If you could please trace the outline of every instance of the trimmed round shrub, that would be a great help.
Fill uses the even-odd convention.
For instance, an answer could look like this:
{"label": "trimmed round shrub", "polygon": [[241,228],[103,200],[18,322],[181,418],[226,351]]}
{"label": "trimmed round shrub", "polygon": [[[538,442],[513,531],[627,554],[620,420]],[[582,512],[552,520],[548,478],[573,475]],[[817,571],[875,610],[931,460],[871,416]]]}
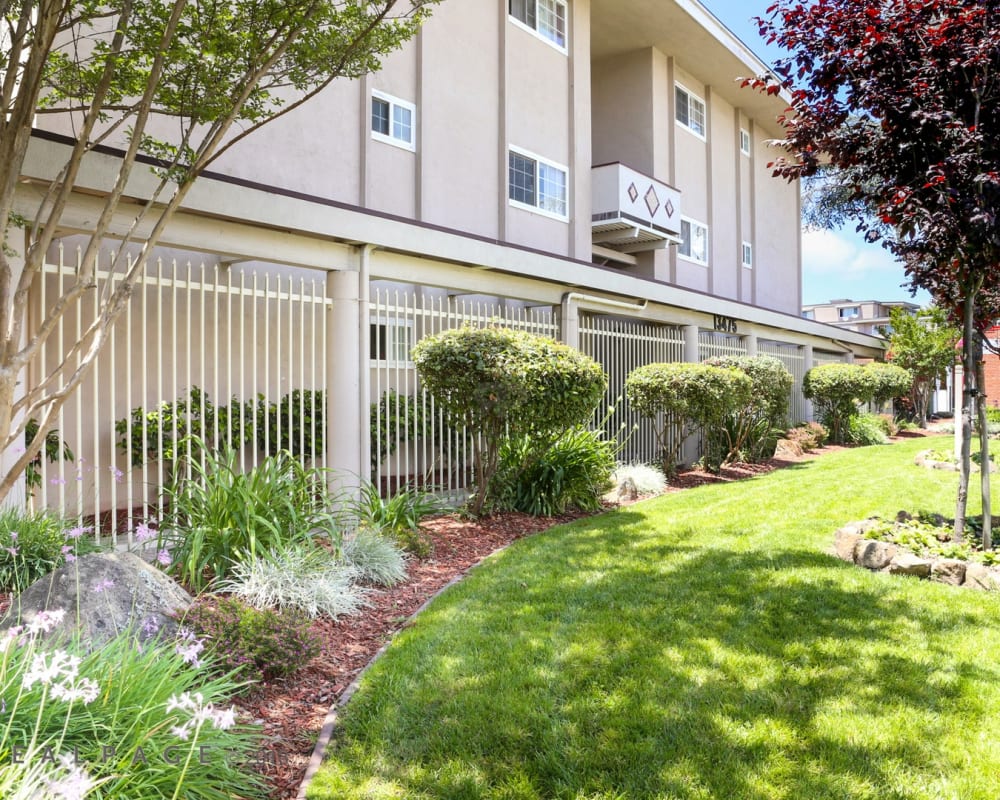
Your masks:
{"label": "trimmed round shrub", "polygon": [[734,410],[749,403],[752,390],[752,380],[739,369],[691,363],[655,363],[640,367],[630,373],[625,384],[627,402],[640,414],[654,420],[654,428],[661,450],[664,472],[669,476],[675,472],[678,454],[683,443],[692,433],[721,425],[728,414]]}
{"label": "trimmed round shrub", "polygon": [[876,384],[873,372],[858,364],[846,363],[831,363],[812,367],[803,378],[803,393],[806,398],[812,400],[823,423],[830,431],[831,441],[842,445],[846,440],[848,420],[859,413],[858,406],[873,399]]}
{"label": "trimmed round shrub", "polygon": [[910,371],[896,365],[879,362],[872,362],[865,365],[864,369],[872,382],[872,401],[880,408],[888,401],[905,396],[910,392],[913,382],[913,378]]}
{"label": "trimmed round shrub", "polygon": [[726,417],[722,425],[708,432],[705,450],[706,461],[712,466],[735,460],[754,462],[763,461],[773,456],[776,444],[786,426],[793,377],[780,360],[770,356],[728,356],[710,359],[703,362],[712,366],[735,368],[747,375],[751,381],[751,394],[748,403],[732,410]]}
{"label": "trimmed round shrub", "polygon": [[501,443],[508,437],[527,437],[532,443],[530,458],[522,469],[537,461],[566,430],[587,422],[607,388],[607,379],[600,365],[583,354],[552,339],[520,331],[492,327],[479,329],[466,327],[423,338],[411,354],[421,380],[451,424],[467,428],[472,435],[476,459],[476,494],[469,507],[472,514],[483,512],[498,468]]}

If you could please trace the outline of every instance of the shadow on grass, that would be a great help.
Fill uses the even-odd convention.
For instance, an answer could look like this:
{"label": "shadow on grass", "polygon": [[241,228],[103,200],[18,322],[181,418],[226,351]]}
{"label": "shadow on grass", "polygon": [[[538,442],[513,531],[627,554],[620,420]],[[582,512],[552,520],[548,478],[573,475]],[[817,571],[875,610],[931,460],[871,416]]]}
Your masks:
{"label": "shadow on grass", "polygon": [[[1000,681],[998,670],[948,655],[938,641],[957,626],[983,623],[975,613],[965,620],[929,604],[915,604],[875,580],[845,580],[846,569],[827,556],[803,551],[742,552],[724,547],[740,531],[727,531],[713,550],[688,545],[692,530],[668,537],[637,537],[628,530],[642,515],[619,512],[613,524],[595,531],[571,525],[561,539],[491,566],[438,602],[375,669],[348,709],[334,763],[341,778],[358,787],[374,775],[405,797],[476,798],[747,798],[921,798],[930,777],[949,770],[940,746],[942,720],[958,714],[970,731],[985,710],[969,700],[970,686]],[[909,782],[900,769],[913,769]]]}

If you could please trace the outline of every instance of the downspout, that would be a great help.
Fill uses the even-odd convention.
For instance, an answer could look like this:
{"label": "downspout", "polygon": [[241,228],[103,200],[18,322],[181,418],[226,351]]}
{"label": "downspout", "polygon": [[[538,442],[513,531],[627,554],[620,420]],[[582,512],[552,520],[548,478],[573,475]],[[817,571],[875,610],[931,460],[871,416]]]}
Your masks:
{"label": "downspout", "polygon": [[[370,461],[371,441],[370,419],[371,415],[371,384],[370,299],[370,267],[371,253],[376,249],[376,245],[366,244],[360,249],[358,274],[359,286],[359,341],[360,357],[359,392],[360,418],[361,422],[359,442],[362,469],[366,468]],[[360,476],[362,484],[372,476],[363,474]]]}

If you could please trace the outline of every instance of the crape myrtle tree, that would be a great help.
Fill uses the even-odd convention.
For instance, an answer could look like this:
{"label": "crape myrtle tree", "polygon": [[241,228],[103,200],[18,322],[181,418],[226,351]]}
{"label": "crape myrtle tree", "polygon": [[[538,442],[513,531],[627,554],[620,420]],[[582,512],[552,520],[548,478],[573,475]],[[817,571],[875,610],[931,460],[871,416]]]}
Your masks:
{"label": "crape myrtle tree", "polygon": [[[414,36],[435,0],[126,0],[112,5],[96,0],[40,0],[36,2],[4,2],[0,50],[0,215],[6,227],[0,261],[0,452],[24,441],[25,425],[37,418],[38,430],[30,444],[0,477],[0,499],[4,498],[43,445],[61,406],[83,379],[125,307],[154,247],[198,176],[232,146],[275,117],[291,111],[339,77],[357,77],[380,68],[380,59]],[[117,170],[103,196],[74,278],[30,329],[27,322],[28,297],[41,276],[45,254],[56,237],[87,154],[103,143],[123,148]],[[27,206],[18,189],[34,125],[72,132],[73,143],[54,180],[41,188],[40,199]],[[66,315],[93,304],[98,291],[96,318],[72,347],[60,354],[59,364],[19,394],[16,387]],[[129,229],[114,231],[123,240],[111,268],[116,278],[98,289],[95,260],[118,211],[128,211]],[[155,188],[137,203],[125,196],[129,180],[153,163]]]}
{"label": "crape myrtle tree", "polygon": [[[773,162],[774,175],[790,180],[813,176],[824,167],[832,170],[847,199],[869,214],[857,223],[871,241],[879,240],[903,262],[911,287],[925,289],[962,324],[964,373],[960,481],[956,505],[955,539],[963,537],[968,491],[975,367],[973,360],[975,332],[998,314],[996,299],[1000,285],[1000,229],[997,225],[1000,192],[1000,3],[990,0],[817,0],[808,3],[778,0],[758,23],[764,39],[791,52],[768,74],[745,82],[771,94],[790,93],[790,109],[778,119],[785,131],[784,154]],[[988,479],[983,468],[984,528],[989,531]]]}
{"label": "crape myrtle tree", "polygon": [[927,422],[931,394],[938,379],[954,366],[956,358],[956,347],[960,338],[960,332],[941,308],[931,307],[912,314],[901,308],[890,308],[890,320],[888,332],[889,346],[887,358],[892,363],[909,370],[913,378],[910,397],[916,421],[922,426]]}

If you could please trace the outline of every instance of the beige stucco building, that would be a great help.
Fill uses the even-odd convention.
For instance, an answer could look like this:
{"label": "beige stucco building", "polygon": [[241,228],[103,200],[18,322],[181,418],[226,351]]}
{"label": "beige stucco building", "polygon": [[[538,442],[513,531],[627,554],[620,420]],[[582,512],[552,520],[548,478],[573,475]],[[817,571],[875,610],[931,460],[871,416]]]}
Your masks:
{"label": "beige stucco building", "polygon": [[[381,450],[372,443],[399,417],[383,414],[386,398],[421,397],[408,348],[426,332],[465,323],[504,322],[555,335],[600,360],[611,377],[610,408],[628,370],[653,360],[698,360],[719,353],[769,353],[783,360],[796,377],[791,422],[810,416],[800,390],[801,376],[816,362],[878,356],[883,346],[875,337],[801,318],[799,187],[773,178],[767,166],[786,100],[740,88],[740,80],[767,68],[697,0],[444,0],[416,38],[386,60],[381,71],[360,80],[342,80],[232,148],[195,187],[161,240],[168,258],[195,253],[205,266],[162,266],[139,293],[145,305],[119,327],[110,360],[84,388],[84,410],[68,410],[59,427],[101,474],[121,470],[129,489],[100,480],[80,509],[147,503],[163,472],[130,456],[112,428],[133,409],[184,395],[195,384],[215,398],[274,396],[304,388],[325,390],[327,435],[323,463],[355,476],[373,475],[412,475],[441,466],[440,437],[412,431]],[[78,182],[82,190],[63,215],[68,242],[95,217],[94,195],[107,191],[117,163],[114,148],[90,156]],[[42,133],[34,140],[28,177],[41,184],[53,178],[69,141]],[[169,360],[172,372],[155,380],[135,361],[141,352]],[[275,274],[276,293],[264,288],[248,306],[260,275]],[[142,198],[153,180],[137,173],[128,194]],[[634,454],[651,458],[648,436]],[[69,266],[53,265],[53,277],[71,273]]]}

